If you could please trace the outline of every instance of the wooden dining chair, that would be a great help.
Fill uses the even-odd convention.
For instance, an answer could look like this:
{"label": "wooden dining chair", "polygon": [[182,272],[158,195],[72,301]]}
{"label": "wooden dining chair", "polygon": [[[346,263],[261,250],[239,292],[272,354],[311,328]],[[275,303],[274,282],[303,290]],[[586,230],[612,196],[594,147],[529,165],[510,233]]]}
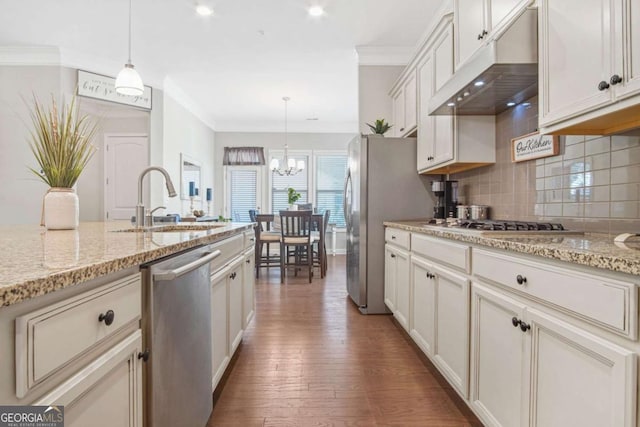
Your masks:
{"label": "wooden dining chair", "polygon": [[326,233],[328,228],[328,224],[330,216],[330,210],[325,210],[325,211],[321,218],[314,214],[314,223],[312,235],[313,259],[313,265],[318,267],[322,278],[326,276],[328,262],[326,246]]}
{"label": "wooden dining chair", "polygon": [[[270,245],[275,244],[280,245],[281,233],[276,231],[273,231],[271,227],[274,220],[274,214],[255,214],[255,221],[257,224],[255,228],[256,242],[255,264],[256,266],[256,278],[259,278],[260,269],[263,267],[273,267],[280,266],[280,254],[270,253]],[[266,250],[266,254],[262,253]]]}
{"label": "wooden dining chair", "polygon": [[[293,266],[296,275],[299,267],[307,267],[309,275],[309,283],[312,283],[313,265],[311,238],[311,222],[312,214],[310,210],[296,211],[281,210],[279,213],[281,224],[280,256],[281,274],[281,283],[284,283],[285,273],[286,267]],[[293,258],[293,263],[290,259]]]}

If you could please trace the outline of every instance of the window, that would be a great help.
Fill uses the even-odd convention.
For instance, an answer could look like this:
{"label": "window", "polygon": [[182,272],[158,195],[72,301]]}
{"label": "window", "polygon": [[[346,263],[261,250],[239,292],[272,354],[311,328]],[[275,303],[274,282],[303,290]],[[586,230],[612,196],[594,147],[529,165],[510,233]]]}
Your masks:
{"label": "window", "polygon": [[[309,184],[308,180],[309,168],[309,156],[305,155],[291,154],[290,152],[289,156],[295,158],[296,161],[300,160],[304,161],[306,169],[293,176],[281,176],[277,173],[271,172],[272,176],[272,181],[271,204],[273,213],[277,213],[281,210],[285,210],[289,208],[288,199],[288,194],[287,189],[292,187],[302,196],[296,203],[308,203],[309,197]],[[283,164],[282,156],[272,156],[279,159],[281,164]]]}
{"label": "window", "polygon": [[240,222],[250,222],[249,210],[257,208],[259,197],[259,182],[260,172],[257,167],[227,167],[227,176],[229,212],[230,217],[233,221]]}
{"label": "window", "polygon": [[330,209],[330,215],[329,222],[334,223],[340,228],[346,227],[343,208],[344,183],[347,167],[347,155],[316,155],[316,181],[315,206],[318,212],[323,212]]}

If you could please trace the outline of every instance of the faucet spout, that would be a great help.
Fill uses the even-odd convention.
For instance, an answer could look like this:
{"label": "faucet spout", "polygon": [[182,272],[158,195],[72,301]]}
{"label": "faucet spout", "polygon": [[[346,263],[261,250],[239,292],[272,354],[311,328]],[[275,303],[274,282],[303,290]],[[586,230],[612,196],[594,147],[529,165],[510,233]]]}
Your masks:
{"label": "faucet spout", "polygon": [[144,221],[145,215],[143,202],[142,198],[143,189],[142,191],[143,180],[144,176],[150,172],[155,170],[163,174],[165,181],[167,190],[170,197],[175,197],[177,194],[174,186],[170,177],[168,173],[164,168],[157,166],[150,166],[145,169],[140,173],[138,181],[138,203],[136,207],[136,222],[135,226],[140,227],[144,226]]}

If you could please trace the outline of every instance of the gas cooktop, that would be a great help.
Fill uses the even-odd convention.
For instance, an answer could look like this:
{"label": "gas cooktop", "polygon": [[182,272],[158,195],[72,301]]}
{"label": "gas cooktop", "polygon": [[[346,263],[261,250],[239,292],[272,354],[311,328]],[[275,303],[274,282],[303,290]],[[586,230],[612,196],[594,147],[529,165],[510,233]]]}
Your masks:
{"label": "gas cooktop", "polygon": [[469,232],[476,234],[576,234],[585,234],[582,232],[574,231],[565,229],[563,225],[559,223],[545,222],[538,222],[507,220],[471,220],[450,218],[448,219],[431,219],[427,225],[442,228],[447,228],[452,231]]}

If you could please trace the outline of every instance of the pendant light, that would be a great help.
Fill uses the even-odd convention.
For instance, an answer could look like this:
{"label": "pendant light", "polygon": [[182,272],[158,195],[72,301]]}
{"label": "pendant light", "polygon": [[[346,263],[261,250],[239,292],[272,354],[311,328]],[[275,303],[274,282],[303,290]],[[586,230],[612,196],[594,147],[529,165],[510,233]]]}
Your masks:
{"label": "pendant light", "polygon": [[284,97],[282,98],[285,103],[285,130],[284,134],[285,136],[284,153],[283,164],[281,168],[277,158],[271,159],[270,166],[271,171],[281,176],[287,175],[288,176],[293,176],[305,169],[304,161],[300,160],[296,162],[295,158],[289,158],[288,155],[287,132],[287,104],[290,99],[289,97]]}
{"label": "pendant light", "polygon": [[123,69],[118,73],[115,84],[115,88],[116,92],[123,95],[138,96],[144,94],[144,86],[141,78],[131,62],[131,44],[132,22],[131,18],[132,0],[129,0],[129,22],[128,55],[128,60]]}

